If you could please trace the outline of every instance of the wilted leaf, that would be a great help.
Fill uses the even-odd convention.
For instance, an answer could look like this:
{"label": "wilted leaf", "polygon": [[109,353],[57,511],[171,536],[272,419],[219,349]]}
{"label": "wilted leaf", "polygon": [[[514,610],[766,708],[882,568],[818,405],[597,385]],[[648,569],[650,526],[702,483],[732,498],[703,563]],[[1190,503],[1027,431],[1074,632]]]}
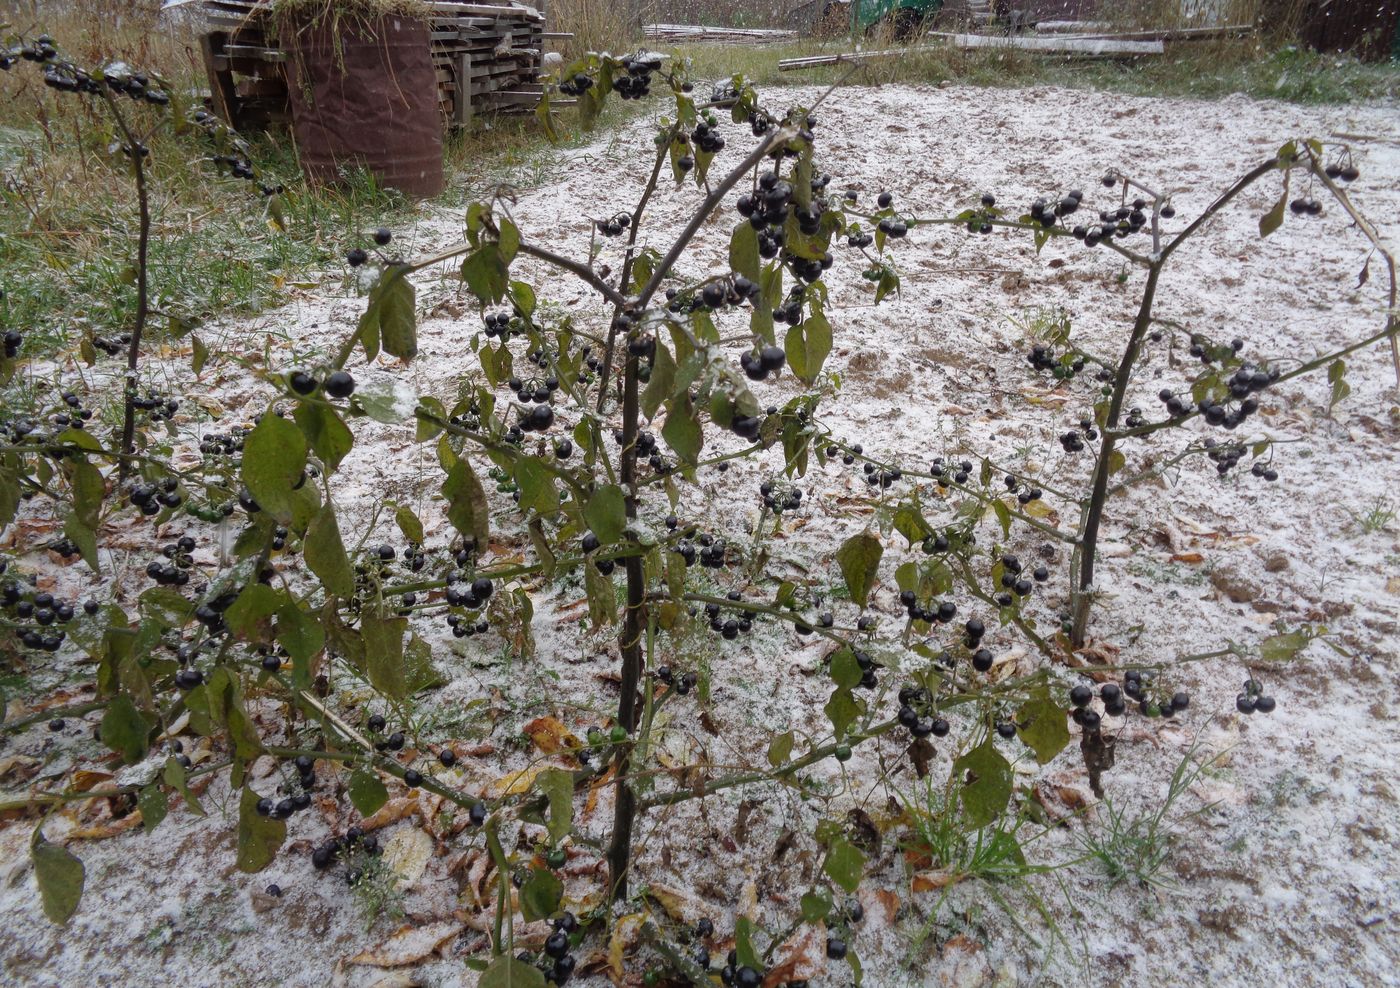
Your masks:
{"label": "wilted leaf", "polygon": [[865,531],[848,539],[837,551],[836,558],[851,597],[860,607],[864,608],[875,579],[883,550],[878,538],[869,532]]}
{"label": "wilted leaf", "polygon": [[[351,963],[385,968],[416,964],[434,954],[440,947],[460,934],[466,924],[455,921],[440,921],[419,925],[406,925],[379,945],[350,958]],[[537,980],[522,979],[513,981],[486,980],[491,973],[489,968],[478,984],[484,988],[489,984],[496,988],[529,986],[543,988],[544,977],[536,971]]]}
{"label": "wilted leaf", "polygon": [[236,861],[238,869],[246,873],[256,873],[267,867],[274,859],[285,839],[287,828],[284,821],[259,815],[256,810],[260,797],[254,790],[245,787],[240,798],[237,854]]}
{"label": "wilted leaf", "polygon": [[81,899],[85,882],[85,870],[81,861],[65,848],[45,841],[37,828],[31,843],[31,853],[44,913],[53,922],[64,925],[75,911]]}

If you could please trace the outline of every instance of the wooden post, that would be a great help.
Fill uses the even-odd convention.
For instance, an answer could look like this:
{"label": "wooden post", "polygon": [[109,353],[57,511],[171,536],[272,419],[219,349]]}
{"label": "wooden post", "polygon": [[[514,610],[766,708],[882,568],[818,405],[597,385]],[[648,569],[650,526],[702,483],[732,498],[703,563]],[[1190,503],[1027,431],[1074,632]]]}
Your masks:
{"label": "wooden post", "polygon": [[454,103],[454,123],[460,128],[466,129],[470,127],[473,117],[471,86],[471,51],[464,51],[459,56],[457,65],[456,96]]}
{"label": "wooden post", "polygon": [[211,94],[214,111],[231,127],[238,130],[238,122],[235,118],[238,98],[227,57],[221,54],[229,36],[221,32],[201,35],[201,49],[206,71],[210,81]]}

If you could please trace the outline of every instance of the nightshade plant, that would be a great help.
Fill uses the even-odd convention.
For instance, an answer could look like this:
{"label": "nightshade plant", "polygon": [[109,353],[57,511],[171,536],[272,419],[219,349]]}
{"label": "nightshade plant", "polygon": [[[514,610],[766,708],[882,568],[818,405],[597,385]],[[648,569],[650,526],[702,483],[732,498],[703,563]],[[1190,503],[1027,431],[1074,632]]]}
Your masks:
{"label": "nightshade plant", "polygon": [[[398,258],[389,229],[346,255],[351,267],[377,266],[364,315],[321,365],[247,366],[273,393],[254,422],[200,438],[201,470],[177,470],[166,456],[135,455],[137,426],[105,446],[66,411],[46,411],[56,429],[11,420],[0,453],[0,523],[24,514],[56,520],[67,535],[51,547],[99,568],[98,539],[114,517],[137,511],[168,537],[132,612],[113,602],[56,600],[9,564],[0,595],[13,664],[69,648],[95,665],[95,698],[3,725],[4,732],[63,728],[63,719],[101,710],[99,739],[127,764],[147,769],[140,783],[34,793],[0,807],[41,812],[31,847],[46,914],[63,923],[77,908],[86,876],[77,855],[43,837],[47,814],[74,800],[114,799],[156,829],[177,793],[192,812],[203,812],[195,781],[225,772],[238,806],[238,868],[251,874],[268,866],[333,763],[355,812],[368,819],[387,803],[391,784],[426,790],[457,808],[450,837],[484,846],[494,867],[490,957],[474,958],[485,986],[564,984],[585,938],[614,928],[613,906],[652,894],[632,873],[638,822],[645,814],[742,787],[784,784],[818,797],[809,768],[878,738],[896,738],[924,777],[937,739],[953,757],[945,795],[968,833],[995,835],[997,861],[1019,858],[1015,824],[1032,811],[1014,789],[1008,742],[1046,764],[1069,744],[1072,716],[1093,788],[1111,765],[1116,726],[1131,710],[1170,718],[1190,705],[1162,662],[1111,664],[1087,645],[1098,536],[1113,496],[1163,467],[1132,470],[1123,447],[1159,429],[1245,426],[1262,390],[1325,367],[1337,400],[1345,395],[1344,358],[1396,333],[1394,262],[1339,185],[1359,177],[1350,161],[1308,141],[1290,142],[1174,235],[1170,200],[1115,172],[1103,179],[1119,200],[1080,227],[1072,224],[1090,198],[1073,189],[1012,218],[990,193],[957,217],[905,217],[887,193],[866,204],[820,167],[821,103],[774,112],[741,77],[698,100],[684,68],[653,57],[591,54],[562,71],[556,91],[577,99],[587,126],[611,93],[632,100],[660,88],[672,106],[658,124],[650,169],[632,211],[597,217],[588,255],[576,260],[522,235],[506,193],[468,207],[463,243],[417,261]],[[825,367],[833,342],[824,272],[855,262],[879,301],[899,290],[899,243],[924,223],[961,224],[977,235],[1008,227],[1112,249],[1148,272],[1139,313],[1116,360],[1081,350],[1061,323],[1029,351],[1031,367],[1065,383],[1093,379],[1083,422],[1060,443],[1073,456],[1097,444],[1085,494],[1048,485],[986,457],[952,449],[924,464],[888,461],[835,438],[820,409],[837,380]],[[1247,186],[1282,173],[1286,192],[1260,225],[1265,235],[1282,223],[1291,176],[1308,175],[1331,195],[1384,258],[1391,279],[1389,315],[1378,333],[1318,359],[1285,363],[1189,331],[1154,312],[1154,293],[1168,259]],[[411,696],[434,685],[433,638],[488,636],[529,660],[535,579],[582,579],[590,627],[616,626],[620,679],[617,712],[492,796],[452,785],[453,747],[419,744],[406,714]],[[763,623],[826,642],[827,728],[767,738],[766,758],[732,773],[662,771],[655,746],[659,713],[700,700],[702,661]],[[808,838],[821,851],[821,873],[781,932],[738,919],[730,957],[712,956],[715,924],[643,921],[636,963],[692,984],[800,983],[798,965],[777,955],[801,924],[827,924],[826,956],[859,976],[857,891],[868,859],[860,823],[826,818]],[[852,467],[864,473],[875,509],[871,526],[844,539],[833,556],[849,604],[832,602],[820,581],[773,577],[762,539],[684,516],[699,471],[774,453],[782,460],[760,489],[762,527],[805,503],[797,481]],[[393,516],[407,547],[347,543],[334,492],[359,416],[413,427],[436,454],[451,545],[429,545],[422,519],[405,504]],[[451,263],[480,309],[461,330],[482,368],[451,395],[404,402],[394,388],[356,379],[356,354],[413,360],[418,354],[415,275]],[[1183,335],[1203,369],[1151,412],[1127,405],[1151,346]],[[664,252],[641,246],[651,200],[663,179],[696,186],[694,212]],[[1048,633],[1034,612],[1061,585],[1047,564],[1013,552],[1013,531],[1051,537],[1071,547],[1065,606]],[[605,317],[559,317],[520,271],[527,260],[584,283]],[[598,905],[581,917],[562,909],[567,850],[597,846],[607,870]],[[378,838],[357,824],[312,850],[309,866],[361,880]],[[717,220],[729,229],[728,272],[694,281],[680,274],[697,232]],[[12,46],[69,86],[111,102],[115,75],[78,74],[47,41]],[[894,572],[903,627],[883,628],[872,596],[895,534],[908,544]],[[195,564],[200,528],[229,518],[243,524],[226,567]],[[1222,475],[1268,445],[1193,439],[1178,459],[1209,455]],[[248,711],[253,696],[285,703],[295,743],[277,744]],[[601,840],[575,823],[575,802],[610,792],[613,820]],[[997,670],[997,642],[1018,634],[1041,654],[1033,672]],[[165,731],[185,714],[194,733],[216,740],[214,758],[197,765]],[[1258,645],[1263,659],[1290,658],[1323,628],[1283,630]],[[516,949],[517,912],[553,924],[540,952]],[[290,770],[274,793],[254,789],[247,769],[266,754]],[[780,405],[764,405],[751,387],[784,374],[804,386]],[[337,701],[344,682],[370,688],[390,716]],[[739,162],[721,170],[724,119],[749,142]],[[504,529],[531,547],[526,561],[500,559],[492,547]],[[1251,678],[1239,710],[1267,712],[1274,704]],[[1077,527],[1060,529],[1048,500],[1078,507]],[[598,238],[623,245],[616,270],[598,262]],[[129,340],[133,381],[145,305]],[[737,451],[714,451],[725,432],[743,441]],[[1247,655],[1234,644],[1202,658]],[[136,246],[143,273],[148,223]],[[548,93],[540,117],[553,130]],[[1299,217],[1318,213],[1309,194]]]}

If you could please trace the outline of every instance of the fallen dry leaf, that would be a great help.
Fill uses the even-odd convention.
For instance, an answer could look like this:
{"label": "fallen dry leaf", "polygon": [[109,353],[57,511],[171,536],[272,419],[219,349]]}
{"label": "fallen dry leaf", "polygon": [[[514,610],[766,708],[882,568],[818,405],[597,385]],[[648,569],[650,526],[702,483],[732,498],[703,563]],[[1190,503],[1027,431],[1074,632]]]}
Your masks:
{"label": "fallen dry leaf", "polygon": [[509,795],[517,795],[528,791],[538,775],[552,766],[543,764],[538,764],[522,770],[509,773],[493,782],[490,787],[490,794],[493,798]]}
{"label": "fallen dry leaf", "polygon": [[400,820],[417,811],[419,805],[417,796],[393,797],[377,811],[369,817],[364,819],[360,826],[366,831],[378,829]]}
{"label": "fallen dry leaf", "polygon": [[103,840],[118,835],[141,825],[142,819],[139,810],[119,819],[98,825],[75,828],[67,832],[64,836],[64,840]]}
{"label": "fallen dry leaf", "polygon": [[804,924],[795,935],[787,940],[776,952],[774,966],[766,972],[763,983],[764,988],[776,988],[791,981],[802,981],[814,979],[823,973],[826,967],[825,947],[827,938],[825,923]]}
{"label": "fallen dry leaf", "polygon": [[380,967],[396,967],[416,963],[434,954],[441,945],[457,936],[465,926],[462,922],[453,920],[436,922],[418,926],[406,925],[376,947],[350,958],[350,963]]}
{"label": "fallen dry leaf", "polygon": [[964,876],[951,872],[938,870],[916,872],[911,879],[911,891],[915,893],[934,891],[938,891],[955,884],[962,880]]}
{"label": "fallen dry leaf", "polygon": [[636,944],[646,917],[641,913],[632,913],[618,919],[610,936],[607,953],[607,966],[614,984],[621,983],[624,973],[623,959],[627,951]]}
{"label": "fallen dry leaf", "polygon": [[523,731],[544,754],[556,754],[562,752],[571,753],[582,747],[582,742],[564,724],[554,717],[542,716],[524,725]]}
{"label": "fallen dry leaf", "polygon": [[1181,553],[1175,553],[1170,556],[1170,561],[1183,563],[1191,565],[1196,565],[1204,562],[1204,556],[1198,552],[1185,552]]}
{"label": "fallen dry leaf", "polygon": [[398,885],[400,889],[408,889],[421,877],[434,850],[433,839],[424,831],[411,827],[403,827],[396,831],[383,845],[383,862],[398,875]]}

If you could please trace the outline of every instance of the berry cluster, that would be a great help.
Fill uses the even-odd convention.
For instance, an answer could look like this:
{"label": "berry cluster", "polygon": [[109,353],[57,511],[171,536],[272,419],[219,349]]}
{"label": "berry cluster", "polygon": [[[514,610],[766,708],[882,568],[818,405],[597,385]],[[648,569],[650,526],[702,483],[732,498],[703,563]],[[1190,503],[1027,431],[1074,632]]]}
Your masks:
{"label": "berry cluster", "polygon": [[1360,170],[1353,164],[1350,150],[1344,150],[1340,159],[1325,166],[1324,172],[1329,178],[1349,183],[1355,181],[1360,175]]}
{"label": "berry cluster", "polygon": [[101,351],[109,356],[116,356],[125,352],[131,341],[131,333],[123,333],[113,337],[95,336],[92,341],[94,348]]}
{"label": "berry cluster", "polygon": [[570,78],[559,83],[560,92],[568,96],[580,96],[589,91],[594,86],[594,80],[584,73],[579,73]]}
{"label": "berry cluster", "polygon": [[1240,713],[1251,714],[1256,712],[1265,713],[1271,713],[1276,707],[1276,700],[1270,695],[1264,694],[1262,684],[1251,677],[1244,682],[1241,692],[1236,696],[1236,708]]}
{"label": "berry cluster", "polygon": [[196,544],[191,536],[182,536],[176,542],[170,543],[161,548],[162,555],[168,562],[164,563],[155,559],[147,565],[146,574],[159,585],[168,586],[185,586],[189,580],[189,571],[193,565],[192,553]]}
{"label": "berry cluster", "polygon": [[631,219],[630,215],[624,212],[619,212],[609,219],[595,221],[595,226],[599,233],[606,237],[617,237],[630,227]]}
{"label": "berry cluster", "polygon": [[641,56],[622,58],[622,66],[627,73],[613,80],[612,88],[624,100],[638,100],[649,94],[651,75],[661,68],[662,56],[649,53]]}
{"label": "berry cluster", "polygon": [[725,540],[706,533],[696,536],[691,531],[675,543],[672,550],[681,556],[688,566],[696,564],[697,559],[702,567],[714,569],[723,568],[731,563],[729,549]]}
{"label": "berry cluster", "polygon": [[[712,631],[718,633],[726,640],[734,640],[742,633],[747,633],[753,628],[753,618],[750,612],[742,609],[735,610],[733,616],[725,617],[720,606],[715,603],[707,603],[705,607],[705,613]],[[744,598],[738,590],[727,592],[727,600],[738,602]]]}
{"label": "berry cluster", "polygon": [[777,514],[796,510],[801,507],[803,495],[801,489],[791,485],[779,482],[765,481],[760,484],[759,489],[763,504],[766,509]]}
{"label": "berry cluster", "polygon": [[739,362],[742,370],[749,379],[755,381],[762,381],[781,370],[786,361],[786,353],[781,347],[768,345],[740,354]]}
{"label": "berry cluster", "polygon": [[[543,953],[550,966],[544,970],[548,982],[562,986],[570,979],[576,967],[577,958],[570,952],[580,928],[577,918],[572,912],[566,911],[552,922],[552,931],[544,943]],[[530,956],[527,954],[522,954],[519,959],[529,964]]]}
{"label": "berry cluster", "polygon": [[[18,622],[31,622],[39,627],[25,627],[18,633],[19,641],[26,648],[50,652],[57,652],[67,636],[62,629],[46,630],[70,622],[75,614],[72,603],[54,597],[51,593],[37,591],[32,583],[8,578],[0,588],[0,603]],[[96,602],[89,602],[92,614],[97,608]],[[4,566],[0,564],[0,573],[4,573]]]}
{"label": "berry cluster", "polygon": [[[311,856],[312,866],[319,871],[327,870],[338,859],[356,852],[372,857],[377,856],[380,852],[378,838],[372,834],[366,834],[359,826],[351,826],[341,837],[333,837],[313,850]],[[347,883],[351,885],[358,883],[362,875],[358,868],[350,868],[346,874]]]}
{"label": "berry cluster", "polygon": [[184,502],[176,478],[166,477],[157,484],[149,483],[138,483],[133,485],[129,491],[128,496],[130,503],[141,511],[142,515],[151,516],[159,514],[163,508],[177,508]]}
{"label": "berry cluster", "polygon": [[678,694],[683,696],[688,694],[698,683],[698,675],[693,672],[686,672],[676,676],[670,666],[664,665],[657,668],[655,675],[658,681],[669,686],[673,686]]}
{"label": "berry cluster", "polygon": [[1151,672],[1129,668],[1124,675],[1123,692],[1130,698],[1137,701],[1140,713],[1149,717],[1159,716],[1169,718],[1189,707],[1189,696],[1185,692],[1177,691],[1168,696],[1165,692],[1154,690],[1155,677]]}
{"label": "berry cluster", "polygon": [[925,738],[931,735],[942,738],[950,732],[951,727],[948,721],[937,714],[932,693],[925,687],[908,685],[900,688],[898,695],[899,707],[897,715],[900,724],[910,731],[915,738]]}
{"label": "berry cluster", "polygon": [[130,403],[136,409],[150,412],[150,421],[154,423],[172,419],[178,411],[180,406],[177,400],[164,397],[151,391],[144,397],[130,396]]}
{"label": "berry cluster", "polygon": [[329,397],[341,400],[349,398],[356,388],[356,382],[351,374],[343,370],[334,370],[321,381],[313,374],[299,369],[289,374],[287,380],[288,385],[297,395],[310,396],[320,387]]}

